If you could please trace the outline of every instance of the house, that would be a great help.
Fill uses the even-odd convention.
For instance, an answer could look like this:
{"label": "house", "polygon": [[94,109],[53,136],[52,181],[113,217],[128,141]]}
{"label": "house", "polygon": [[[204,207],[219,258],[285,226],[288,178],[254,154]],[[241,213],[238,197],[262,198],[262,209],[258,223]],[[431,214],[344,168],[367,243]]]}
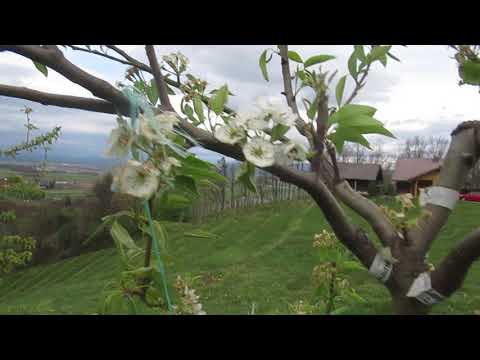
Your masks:
{"label": "house", "polygon": [[419,190],[436,184],[440,171],[442,162],[430,159],[399,159],[396,163],[395,170],[392,179],[396,185],[397,193],[410,193],[415,197],[419,195]]}
{"label": "house", "polygon": [[368,191],[368,187],[370,183],[374,183],[379,186],[383,181],[383,172],[381,166],[376,164],[364,164],[342,163],[338,163],[338,167],[340,175],[340,177],[348,181],[351,187],[355,190],[364,192]]}

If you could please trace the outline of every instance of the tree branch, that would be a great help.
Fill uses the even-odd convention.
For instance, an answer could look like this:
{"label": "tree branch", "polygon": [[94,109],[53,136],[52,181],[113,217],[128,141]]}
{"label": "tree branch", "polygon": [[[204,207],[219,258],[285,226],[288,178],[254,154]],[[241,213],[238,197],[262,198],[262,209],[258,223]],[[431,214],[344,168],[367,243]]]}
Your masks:
{"label": "tree branch", "polygon": [[480,228],[471,233],[449,253],[431,275],[432,287],[443,295],[448,297],[461,287],[470,267],[480,256]]}
{"label": "tree branch", "polygon": [[[475,166],[476,160],[480,155],[480,133],[478,130],[480,127],[480,121],[472,121],[460,124],[452,134],[452,140],[440,172],[439,179],[436,185],[459,191],[461,190],[467,175],[471,168]],[[449,217],[451,210],[437,205],[428,204],[424,209],[432,215],[419,220],[418,225],[407,233],[415,246],[425,253],[429,250],[430,246]]]}
{"label": "tree branch", "polygon": [[284,87],[284,92],[288,105],[297,116],[296,127],[300,134],[306,137],[312,147],[313,147],[314,143],[313,136],[310,129],[300,115],[296,101],[292,86],[288,55],[288,45],[278,45],[281,59],[282,74]]}
{"label": "tree branch", "polygon": [[[86,110],[115,113],[115,108],[119,108],[120,113],[128,113],[128,101],[122,93],[106,82],[87,73],[69,62],[56,47],[46,49],[38,46],[13,46],[12,50],[21,55],[42,63],[63,75],[67,78],[87,89],[104,100],[50,94],[24,88],[2,86],[3,94],[7,96],[19,97],[46,104],[80,108]],[[273,165],[265,170],[277,176],[283,180],[296,185],[308,192],[319,205],[340,241],[352,251],[366,267],[369,267],[376,253],[376,249],[367,237],[364,232],[352,224],[327,186],[310,175],[281,165]],[[210,133],[194,126],[182,118],[179,125],[183,130],[198,141],[205,148],[242,161],[244,160],[243,152],[239,146],[221,143]],[[160,92],[164,84],[158,66],[152,53],[154,47],[147,47],[147,51],[158,85]],[[165,105],[161,107],[168,108],[169,100],[163,99]]]}
{"label": "tree branch", "polygon": [[145,48],[146,52],[154,78],[158,92],[161,105],[166,109],[169,109],[169,111],[175,111],[170,101],[167,88],[162,74],[160,68],[155,52],[154,45],[146,45]]}
{"label": "tree branch", "polygon": [[[39,91],[23,87],[19,87],[0,84],[0,96],[19,98],[47,105],[59,106],[59,107],[79,109],[83,110],[111,114],[116,114],[115,107],[109,102],[100,99],[88,98],[74,96],[53,94]],[[128,111],[123,114],[128,115]]]}
{"label": "tree branch", "polygon": [[61,51],[55,46],[45,48],[40,46],[26,45],[9,46],[9,50],[28,58],[34,61],[39,62],[54,70],[71,81],[90,91],[95,96],[105,100],[115,105],[122,112],[129,109],[128,99],[116,88],[107,82],[88,73],[75,65],[66,59]]}
{"label": "tree branch", "polygon": [[113,61],[118,62],[125,65],[133,66],[145,71],[150,72],[150,68],[144,64],[141,63],[137,61],[133,62],[127,60],[123,60],[97,50],[91,50],[79,47],[72,45],[65,45],[75,51],[80,51],[100,56]]}

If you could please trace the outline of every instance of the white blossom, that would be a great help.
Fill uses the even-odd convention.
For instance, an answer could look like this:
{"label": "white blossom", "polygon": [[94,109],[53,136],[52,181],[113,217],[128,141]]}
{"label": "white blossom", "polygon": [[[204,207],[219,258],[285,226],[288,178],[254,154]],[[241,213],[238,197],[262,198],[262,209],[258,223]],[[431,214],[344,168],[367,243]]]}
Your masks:
{"label": "white blossom", "polygon": [[256,99],[256,103],[259,108],[263,113],[264,116],[271,118],[271,119],[275,125],[282,124],[289,127],[294,125],[297,117],[289,107],[283,102],[270,98],[260,97]]}
{"label": "white blossom", "polygon": [[161,162],[159,166],[162,171],[167,174],[168,174],[171,172],[171,168],[174,167],[180,167],[181,165],[180,161],[173,157],[168,157],[161,161]]}
{"label": "white blossom", "polygon": [[230,144],[234,144],[240,141],[246,137],[246,134],[243,128],[235,126],[235,124],[227,124],[216,129],[214,134],[216,138],[220,141],[224,143]]}
{"label": "white blossom", "polygon": [[275,161],[275,149],[274,145],[260,137],[255,137],[245,145],[244,144],[243,151],[246,159],[250,162],[259,167],[268,167],[273,165]]}
{"label": "white blossom", "polygon": [[306,160],[306,150],[303,146],[303,145],[294,141],[291,141],[291,142],[285,145],[284,150],[285,154],[291,159],[299,160],[302,161]]}
{"label": "white blossom", "polygon": [[116,180],[119,184],[119,188],[122,193],[128,194],[137,197],[147,199],[151,197],[157,190],[159,184],[158,175],[158,171],[149,164],[143,164],[137,161],[129,160],[121,172]]}
{"label": "white blossom", "polygon": [[106,151],[106,156],[121,157],[126,157],[130,150],[131,145],[135,138],[135,133],[129,128],[122,126],[113,129],[110,134],[108,141],[108,147]]}

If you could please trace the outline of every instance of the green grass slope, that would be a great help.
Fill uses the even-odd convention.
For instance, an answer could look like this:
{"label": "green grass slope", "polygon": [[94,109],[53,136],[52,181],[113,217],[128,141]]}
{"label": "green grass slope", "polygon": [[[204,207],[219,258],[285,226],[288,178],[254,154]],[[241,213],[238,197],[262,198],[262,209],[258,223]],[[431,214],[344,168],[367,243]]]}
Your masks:
{"label": "green grass slope", "polygon": [[[329,227],[317,207],[307,202],[278,204],[234,214],[227,214],[202,225],[180,224],[169,224],[167,228],[169,235],[167,272],[170,287],[177,274],[189,273],[201,276],[197,291],[208,314],[247,314],[254,302],[257,314],[287,314],[289,304],[299,300],[307,300],[313,292],[311,273],[316,261],[312,245],[313,234]],[[3,278],[0,282],[0,314],[90,314],[98,312],[102,291],[107,283],[116,278],[119,267],[115,249],[106,249],[50,265],[33,267]],[[448,251],[455,242],[479,225],[480,213],[480,204],[460,203],[441,234],[430,254],[431,261],[435,263]],[[390,298],[383,286],[365,272],[349,273],[350,280],[359,294],[367,300],[366,304],[360,303],[351,310],[349,314],[391,314]],[[480,307],[480,265],[476,264],[472,269],[462,289],[450,299],[434,308],[433,314],[471,314]],[[217,236],[209,238],[187,237],[183,233],[194,230],[209,231]],[[360,219],[349,212],[354,222],[363,223]]]}

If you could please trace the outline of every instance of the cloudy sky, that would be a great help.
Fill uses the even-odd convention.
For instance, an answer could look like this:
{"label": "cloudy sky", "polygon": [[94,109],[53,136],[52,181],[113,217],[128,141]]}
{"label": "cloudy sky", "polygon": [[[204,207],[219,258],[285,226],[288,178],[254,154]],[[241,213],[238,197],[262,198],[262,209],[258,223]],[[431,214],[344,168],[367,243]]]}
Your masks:
{"label": "cloudy sky", "polygon": [[[389,61],[387,69],[377,62],[370,73],[366,86],[354,102],[376,107],[378,111],[376,115],[399,138],[397,142],[387,142],[386,146],[393,150],[399,141],[414,135],[448,136],[458,123],[465,120],[480,118],[480,95],[477,88],[467,86],[459,87],[456,64],[447,46],[424,46],[417,45],[405,47],[394,46],[392,51],[402,62]],[[269,66],[270,82],[263,81],[258,65],[258,59],[263,49],[274,46],[225,45],[209,46],[195,45],[156,46],[158,56],[179,50],[190,59],[190,73],[208,81],[213,88],[227,83],[234,95],[228,104],[235,109],[250,107],[257,96],[280,96],[282,85],[279,57],[274,57]],[[114,116],[40,105],[21,100],[0,97],[0,146],[10,145],[22,138],[24,117],[20,110],[25,104],[33,108],[33,122],[44,131],[56,125],[62,125],[62,138],[56,146],[64,154],[75,156],[94,156],[102,152],[108,133],[116,125]],[[89,92],[66,80],[51,69],[47,79],[34,67],[31,61],[15,54],[2,52],[0,56],[0,83],[27,87],[48,92],[91,97]],[[67,49],[66,56],[78,66],[112,83],[123,79],[126,67],[101,58]],[[327,63],[324,68],[333,70],[338,68],[341,75],[347,73],[346,63],[353,47],[343,45],[291,46],[290,49],[296,51],[305,59],[312,55],[325,54],[336,55],[336,59]],[[143,46],[127,45],[120,47],[142,61],[147,62]],[[352,81],[347,79],[346,94],[351,89]]]}

